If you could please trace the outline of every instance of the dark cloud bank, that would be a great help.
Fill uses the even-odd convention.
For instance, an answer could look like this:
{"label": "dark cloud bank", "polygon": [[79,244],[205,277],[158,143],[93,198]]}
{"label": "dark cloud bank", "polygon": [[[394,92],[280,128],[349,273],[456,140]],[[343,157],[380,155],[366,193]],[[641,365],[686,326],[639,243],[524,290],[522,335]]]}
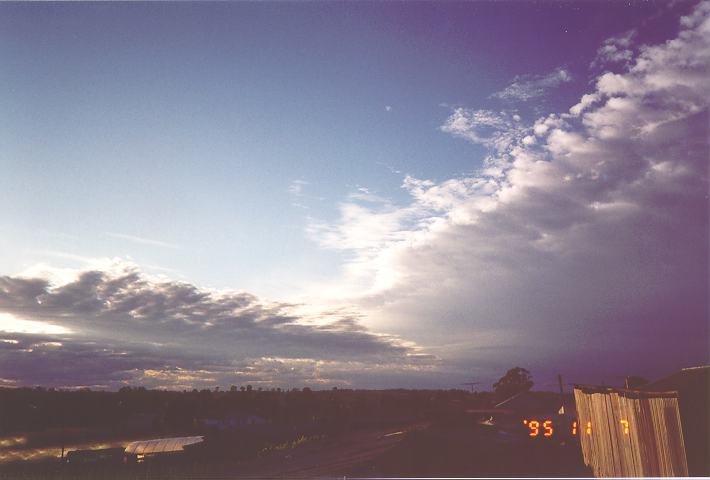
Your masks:
{"label": "dark cloud bank", "polygon": [[348,313],[327,312],[305,319],[291,313],[297,306],[284,303],[266,303],[249,294],[208,292],[186,283],[150,280],[133,266],[121,265],[106,271],[83,271],[71,282],[54,288],[43,278],[0,277],[0,310],[23,320],[39,321],[68,328],[69,333],[53,334],[2,333],[0,344],[0,375],[6,383],[114,387],[129,382],[176,388],[249,382],[259,385],[344,384],[349,370],[377,370],[387,366],[394,369],[417,369],[431,361],[430,357],[419,353],[392,337],[369,333]]}

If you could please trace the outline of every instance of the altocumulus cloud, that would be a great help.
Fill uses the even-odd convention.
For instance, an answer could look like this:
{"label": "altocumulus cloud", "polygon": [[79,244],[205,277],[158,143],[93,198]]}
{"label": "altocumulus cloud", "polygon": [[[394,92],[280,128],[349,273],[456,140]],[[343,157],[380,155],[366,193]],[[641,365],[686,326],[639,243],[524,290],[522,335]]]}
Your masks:
{"label": "altocumulus cloud", "polygon": [[[0,330],[0,374],[3,384],[107,387],[114,388],[128,383],[171,388],[188,388],[248,382],[258,385],[347,385],[351,380],[350,371],[373,371],[369,381],[377,386],[377,371],[383,369],[417,374],[435,368],[435,358],[420,352],[414,345],[390,336],[374,334],[359,324],[357,316],[340,309],[300,315],[298,305],[265,301],[247,293],[208,291],[186,283],[148,276],[132,263],[118,259],[103,270],[78,271],[65,283],[57,284],[43,278],[0,277],[0,310],[4,318]],[[30,334],[23,327],[28,321],[36,326]],[[42,324],[56,327],[42,330]]]}
{"label": "altocumulus cloud", "polygon": [[[624,72],[599,74],[592,90],[567,112],[554,113],[525,126],[508,114],[470,108],[457,108],[440,130],[490,148],[483,166],[476,174],[439,182],[407,177],[402,185],[413,197],[408,206],[381,208],[349,202],[342,204],[341,222],[319,229],[324,247],[347,249],[352,255],[339,296],[348,296],[368,314],[368,322],[434,348],[453,370],[495,378],[489,373],[522,362],[543,377],[560,371],[577,380],[612,381],[614,375],[636,373],[654,376],[682,366],[708,362],[708,105],[710,90],[710,3],[703,2],[681,20],[677,37],[656,46],[633,46],[631,34],[612,44],[623,46]],[[496,96],[526,99],[567,78],[560,70],[553,78],[518,81]]]}
{"label": "altocumulus cloud", "polygon": [[532,76],[533,75],[525,75],[516,77],[512,83],[504,89],[491,95],[492,97],[504,100],[521,101],[526,101],[541,97],[545,95],[547,91],[572,80],[569,70],[559,67],[548,74]]}

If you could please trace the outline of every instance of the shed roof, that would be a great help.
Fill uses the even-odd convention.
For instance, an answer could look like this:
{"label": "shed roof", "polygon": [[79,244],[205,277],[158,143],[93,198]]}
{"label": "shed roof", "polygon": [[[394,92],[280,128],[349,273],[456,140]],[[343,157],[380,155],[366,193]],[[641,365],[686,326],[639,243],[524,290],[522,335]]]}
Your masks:
{"label": "shed roof", "polygon": [[614,393],[627,398],[678,398],[678,392],[674,390],[670,391],[647,390],[627,389],[623,388],[600,386],[596,386],[575,384],[574,388],[588,394],[592,394],[596,393],[603,394],[609,394]]}
{"label": "shed roof", "polygon": [[185,446],[200,443],[204,441],[204,436],[192,436],[190,437],[178,437],[136,441],[127,445],[125,449],[126,454],[142,455],[164,453],[183,451]]}
{"label": "shed roof", "polygon": [[710,366],[698,366],[685,368],[659,380],[653,382],[643,387],[644,389],[655,390],[678,390],[681,394],[685,393],[695,395],[702,393],[707,394],[710,377]]}

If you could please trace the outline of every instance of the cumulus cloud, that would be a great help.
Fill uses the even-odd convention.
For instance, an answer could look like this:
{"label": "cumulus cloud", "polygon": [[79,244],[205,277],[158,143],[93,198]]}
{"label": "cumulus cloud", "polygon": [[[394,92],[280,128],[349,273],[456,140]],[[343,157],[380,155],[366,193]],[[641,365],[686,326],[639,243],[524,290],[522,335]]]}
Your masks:
{"label": "cumulus cloud", "polygon": [[[46,384],[68,386],[114,386],[134,382],[156,386],[185,387],[212,384],[222,385],[246,380],[276,383],[292,381],[342,384],[350,381],[345,373],[328,376],[333,372],[346,372],[350,362],[408,365],[410,356],[420,352],[416,347],[391,336],[373,333],[361,325],[357,317],[343,310],[300,313],[300,305],[265,301],[245,292],[210,291],[190,284],[147,275],[131,262],[115,261],[110,269],[77,271],[73,279],[54,285],[44,278],[0,277],[0,378],[20,384]],[[324,365],[317,378],[304,374],[282,378],[275,374],[267,376],[259,369],[265,358],[279,358],[281,363]]]}
{"label": "cumulus cloud", "polygon": [[566,372],[577,380],[603,381],[607,375],[636,371],[653,377],[682,366],[708,362],[708,161],[710,157],[708,111],[710,96],[710,8],[705,1],[682,21],[678,36],[660,45],[641,47],[623,72],[600,74],[593,87],[568,113],[551,114],[525,126],[505,115],[485,110],[457,108],[441,127],[443,131],[490,148],[485,167],[471,175],[439,182],[407,177],[403,185],[413,199],[407,206],[382,208],[343,205],[341,221],[323,228],[323,245],[348,250],[353,257],[346,270],[351,277],[359,276],[358,290],[348,284],[339,295],[349,295],[368,312],[368,322],[442,349],[442,358],[470,369],[495,362],[498,369],[518,363]]}
{"label": "cumulus cloud", "polygon": [[492,97],[504,100],[515,101],[527,101],[544,96],[549,90],[572,80],[572,78],[568,70],[559,66],[558,68],[548,74],[540,75],[524,75],[516,77],[512,83],[504,89],[493,94]]}
{"label": "cumulus cloud", "polygon": [[622,34],[606,39],[598,50],[595,58],[591,64],[590,67],[605,66],[612,64],[620,64],[628,66],[634,55],[632,48],[632,41],[636,34],[636,30],[630,30]]}

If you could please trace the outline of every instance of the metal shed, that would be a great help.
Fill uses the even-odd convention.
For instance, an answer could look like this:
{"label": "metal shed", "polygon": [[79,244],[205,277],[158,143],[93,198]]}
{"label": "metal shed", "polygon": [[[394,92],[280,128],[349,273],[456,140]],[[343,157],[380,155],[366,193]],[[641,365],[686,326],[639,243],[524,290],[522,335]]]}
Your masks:
{"label": "metal shed", "polygon": [[204,436],[192,436],[188,437],[178,437],[136,441],[131,443],[126,446],[125,451],[126,455],[150,455],[168,453],[182,452],[186,446],[200,443],[204,441]]}

